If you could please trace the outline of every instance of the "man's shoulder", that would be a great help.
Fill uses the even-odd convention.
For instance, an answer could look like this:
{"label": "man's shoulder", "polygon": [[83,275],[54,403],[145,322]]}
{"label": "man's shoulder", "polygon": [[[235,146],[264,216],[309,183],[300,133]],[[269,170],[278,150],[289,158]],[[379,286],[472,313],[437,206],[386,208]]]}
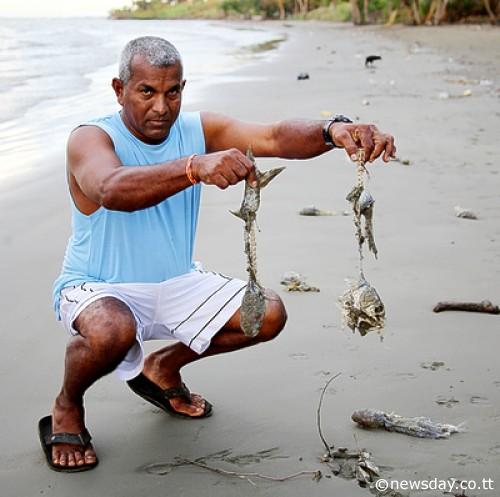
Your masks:
{"label": "man's shoulder", "polygon": [[110,114],[86,120],[80,123],[79,126],[93,126],[91,125],[97,126],[102,125],[115,126],[118,124],[120,117],[119,112],[115,112]]}
{"label": "man's shoulder", "polygon": [[174,132],[172,136],[176,137],[175,139],[180,141],[184,149],[184,153],[188,155],[192,153],[201,154],[205,153],[206,149],[205,144],[205,139],[203,125],[199,111],[182,111],[179,115],[176,121]]}
{"label": "man's shoulder", "polygon": [[120,125],[119,121],[120,117],[118,112],[83,121],[74,128],[73,129],[70,134],[70,141],[75,138],[84,139],[95,136],[99,136],[103,137],[106,136],[110,138],[114,135],[114,130],[118,130]]}
{"label": "man's shoulder", "polygon": [[200,112],[198,111],[181,111],[177,119],[176,124],[177,127],[180,132],[202,132],[203,128],[203,125]]}
{"label": "man's shoulder", "polygon": [[79,125],[72,130],[68,138],[67,146],[68,152],[80,150],[82,146],[85,148],[91,145],[94,147],[102,145],[106,147],[113,146],[113,141],[109,131],[107,131],[105,127],[94,124],[92,121],[87,121]]}
{"label": "man's shoulder", "polygon": [[178,118],[178,122],[187,124],[196,123],[200,122],[200,112],[198,111],[181,111],[179,114]]}

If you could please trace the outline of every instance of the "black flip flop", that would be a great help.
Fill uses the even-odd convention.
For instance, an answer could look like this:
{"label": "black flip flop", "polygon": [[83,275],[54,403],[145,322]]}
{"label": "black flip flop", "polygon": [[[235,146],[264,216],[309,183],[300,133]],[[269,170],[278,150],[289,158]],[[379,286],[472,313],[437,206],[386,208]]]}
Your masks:
{"label": "black flip flop", "polygon": [[78,434],[66,433],[52,433],[52,416],[49,415],[40,419],[38,427],[39,431],[39,436],[42,448],[45,454],[49,467],[54,471],[70,473],[87,471],[96,467],[98,463],[98,458],[94,463],[77,466],[61,466],[54,463],[52,459],[52,445],[60,443],[69,444],[81,447],[83,452],[90,446],[91,437],[89,433],[86,429],[82,432]]}
{"label": "black flip flop", "polygon": [[141,373],[137,377],[127,381],[129,388],[135,393],[144,399],[168,413],[177,417],[193,419],[205,418],[211,416],[213,411],[212,404],[205,399],[205,404],[203,414],[196,416],[192,416],[188,414],[176,411],[170,404],[169,399],[179,397],[186,401],[187,403],[191,403],[191,395],[189,390],[184,383],[179,387],[174,387],[163,390]]}

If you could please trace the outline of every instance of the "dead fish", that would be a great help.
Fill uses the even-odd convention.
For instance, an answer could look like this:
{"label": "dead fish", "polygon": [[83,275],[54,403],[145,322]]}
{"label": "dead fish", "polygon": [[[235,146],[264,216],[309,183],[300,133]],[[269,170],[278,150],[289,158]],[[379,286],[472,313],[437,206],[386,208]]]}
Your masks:
{"label": "dead fish", "polygon": [[236,216],[242,219],[243,221],[252,223],[255,222],[255,215],[260,206],[260,190],[269,184],[269,182],[285,169],[285,167],[276,168],[263,172],[260,171],[255,164],[255,159],[251,150],[248,148],[246,156],[254,163],[257,181],[257,186],[251,186],[247,179],[245,182],[245,188],[242,203],[238,211],[230,211]]}
{"label": "dead fish", "polygon": [[361,214],[364,215],[368,209],[370,209],[373,205],[375,201],[369,191],[364,188],[361,193],[360,197],[359,198],[359,209]]}
{"label": "dead fish", "polygon": [[[352,331],[358,330],[362,337],[372,330],[382,330],[385,323],[385,307],[376,289],[368,283],[364,276],[363,267],[363,244],[367,239],[369,248],[377,258],[377,250],[374,239],[372,222],[373,214],[374,199],[364,185],[363,175],[368,173],[365,166],[364,149],[359,149],[356,158],[357,166],[357,177],[355,185],[348,194],[346,198],[352,205],[354,216],[354,222],[358,244],[359,258],[359,280],[349,282],[348,289],[338,300],[341,308],[343,321]],[[362,216],[365,220],[364,231],[362,225]]]}
{"label": "dead fish", "polygon": [[344,322],[353,332],[357,330],[363,337],[370,331],[383,329],[385,322],[385,307],[376,289],[369,284],[361,273],[360,279],[355,283],[351,282],[348,289],[339,299],[339,303],[341,307]]}
{"label": "dead fish", "polygon": [[350,451],[346,448],[338,448],[331,452],[330,456],[325,456],[325,461],[328,462],[328,466],[332,469],[334,475],[347,479],[356,479],[361,486],[369,486],[379,478],[381,473],[379,469],[373,460],[371,453],[363,449],[354,451]]}
{"label": "dead fish", "polygon": [[286,291],[291,292],[318,292],[321,290],[317,287],[312,286],[305,282],[305,278],[301,275],[292,271],[290,271],[284,274],[280,282],[285,288]]}
{"label": "dead fish", "polygon": [[388,413],[380,410],[372,409],[356,410],[351,417],[354,422],[365,428],[382,428],[388,431],[393,431],[416,437],[437,439],[444,438],[448,438],[451,434],[464,431],[463,425],[456,426],[448,424],[437,423],[426,417],[406,417],[400,416],[392,412]]}
{"label": "dead fish", "polygon": [[445,366],[445,362],[441,361],[431,361],[429,362],[424,362],[420,363],[420,367],[424,369],[429,369],[433,371],[435,371],[439,369],[440,368]]}
{"label": "dead fish", "polygon": [[378,252],[375,242],[374,238],[373,229],[373,209],[375,201],[370,193],[364,188],[359,198],[359,206],[360,214],[365,217],[364,236],[368,243],[369,250],[374,254],[375,258],[377,258]]}
{"label": "dead fish", "polygon": [[257,186],[252,186],[246,179],[243,199],[239,210],[230,212],[245,222],[244,234],[245,252],[247,256],[247,271],[249,275],[249,279],[240,309],[241,323],[242,330],[246,336],[254,337],[259,333],[265,311],[265,299],[264,290],[258,281],[257,276],[256,245],[256,213],[260,206],[260,190],[264,187],[285,168],[281,167],[262,172],[258,170],[251,149],[247,149],[247,157],[254,163],[257,182]]}
{"label": "dead fish", "polygon": [[[359,245],[361,245],[367,240],[369,249],[374,255],[377,259],[378,251],[374,240],[373,219],[373,209],[375,201],[373,197],[368,190],[367,191],[363,185],[358,184],[350,191],[346,198],[352,205],[355,217],[356,235]],[[364,230],[361,224],[361,218],[364,217]]]}
{"label": "dead fish", "polygon": [[262,286],[257,282],[250,279],[248,282],[242,301],[240,312],[240,322],[242,330],[246,336],[255,337],[260,331],[266,307],[265,296]]}
{"label": "dead fish", "polygon": [[455,206],[454,210],[457,217],[462,218],[476,220],[478,219],[478,217],[472,210],[460,207],[461,206]]}
{"label": "dead fish", "polygon": [[331,211],[318,209],[314,205],[305,207],[299,211],[299,214],[303,216],[331,216],[335,215],[335,213]]}

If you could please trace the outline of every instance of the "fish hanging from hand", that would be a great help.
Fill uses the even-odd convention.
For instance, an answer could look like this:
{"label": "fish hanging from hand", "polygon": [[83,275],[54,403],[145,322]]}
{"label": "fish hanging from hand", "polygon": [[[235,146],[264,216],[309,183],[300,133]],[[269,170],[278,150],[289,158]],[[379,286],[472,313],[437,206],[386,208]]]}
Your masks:
{"label": "fish hanging from hand", "polygon": [[[358,242],[359,260],[359,276],[357,281],[349,281],[348,289],[338,300],[341,309],[343,321],[352,331],[358,331],[363,337],[371,330],[383,330],[385,323],[385,307],[376,289],[366,280],[363,270],[363,244],[367,240],[369,250],[377,257],[378,251],[374,240],[373,223],[373,214],[374,200],[372,196],[366,189],[364,184],[363,175],[368,174],[364,164],[364,151],[360,149],[357,156],[357,182],[345,199],[351,202],[354,214],[354,222],[356,230],[356,238]],[[364,227],[362,227],[362,219],[364,219]]]}
{"label": "fish hanging from hand", "polygon": [[247,257],[247,270],[249,277],[247,285],[240,310],[240,316],[241,328],[246,336],[255,337],[259,332],[261,328],[266,306],[264,289],[259,282],[257,276],[256,235],[256,213],[260,206],[260,192],[269,182],[285,169],[284,167],[277,168],[262,172],[257,167],[255,163],[255,159],[250,148],[249,148],[246,155],[254,164],[257,184],[253,187],[246,178],[243,199],[239,210],[230,212],[245,222],[244,231],[244,235],[245,253]]}

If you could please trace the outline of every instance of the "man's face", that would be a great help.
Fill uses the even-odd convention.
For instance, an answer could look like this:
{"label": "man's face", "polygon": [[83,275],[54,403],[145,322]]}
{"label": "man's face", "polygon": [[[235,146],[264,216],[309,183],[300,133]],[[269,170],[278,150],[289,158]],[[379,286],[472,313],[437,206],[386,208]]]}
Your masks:
{"label": "man's face", "polygon": [[123,120],[128,129],[138,138],[146,143],[153,144],[161,143],[168,137],[170,130],[179,114],[181,106],[181,97],[185,82],[182,78],[182,67],[180,63],[171,66],[157,67],[150,65],[143,56],[135,56],[131,63],[132,76],[125,86],[120,79],[114,78],[112,84],[119,103],[123,108],[122,113]]}

